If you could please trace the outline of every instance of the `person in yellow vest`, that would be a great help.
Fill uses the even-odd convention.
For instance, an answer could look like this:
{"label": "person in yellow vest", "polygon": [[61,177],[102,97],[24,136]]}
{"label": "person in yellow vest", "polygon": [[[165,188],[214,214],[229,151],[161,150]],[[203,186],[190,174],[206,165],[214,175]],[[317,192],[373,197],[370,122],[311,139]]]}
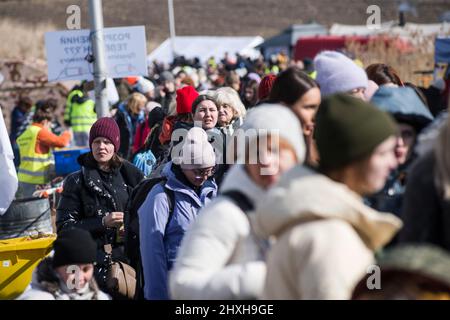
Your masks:
{"label": "person in yellow vest", "polygon": [[61,148],[66,146],[70,143],[71,135],[69,131],[65,131],[59,137],[50,131],[50,125],[53,118],[53,113],[50,106],[45,105],[37,109],[33,117],[33,122],[16,140],[19,148],[20,158],[21,162],[18,171],[19,188],[18,197],[31,197],[37,186],[49,183],[51,179],[51,173],[54,163],[51,152],[51,148],[59,147]]}
{"label": "person in yellow vest", "polygon": [[83,84],[81,87],[77,87],[68,94],[66,105],[64,119],[65,124],[71,127],[73,132],[75,146],[88,146],[89,131],[92,125],[97,119],[97,115],[95,111],[95,102],[89,98],[86,92],[86,85]]}

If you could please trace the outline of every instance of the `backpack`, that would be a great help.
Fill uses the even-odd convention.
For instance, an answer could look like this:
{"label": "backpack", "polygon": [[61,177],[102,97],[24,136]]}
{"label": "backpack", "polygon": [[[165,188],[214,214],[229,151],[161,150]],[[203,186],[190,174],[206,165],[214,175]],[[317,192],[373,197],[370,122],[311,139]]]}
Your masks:
{"label": "backpack", "polygon": [[242,192],[235,190],[230,190],[222,193],[221,195],[230,198],[244,213],[248,213],[250,211],[254,209],[254,205],[250,199],[244,194]]}
{"label": "backpack", "polygon": [[140,170],[142,171],[145,177],[149,177],[156,164],[156,159],[151,150],[147,150],[141,150],[136,153],[133,157],[132,163]]}
{"label": "backpack", "polygon": [[143,289],[144,285],[143,272],[140,251],[139,223],[138,210],[144,202],[148,194],[154,186],[158,184],[162,185],[168,200],[169,214],[168,221],[165,228],[167,228],[172,217],[175,205],[174,192],[166,187],[167,178],[163,177],[159,177],[155,178],[148,178],[141,181],[133,190],[129,198],[127,206],[127,214],[124,218],[124,226],[125,230],[124,245],[125,253],[131,265],[136,271],[137,288],[136,293],[136,299],[143,298]]}

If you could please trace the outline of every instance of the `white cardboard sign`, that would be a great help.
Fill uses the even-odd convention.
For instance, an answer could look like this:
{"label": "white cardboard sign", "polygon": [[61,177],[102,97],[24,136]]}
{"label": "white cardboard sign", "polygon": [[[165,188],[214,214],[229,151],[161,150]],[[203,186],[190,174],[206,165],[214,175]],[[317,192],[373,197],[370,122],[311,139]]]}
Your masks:
{"label": "white cardboard sign", "polygon": [[[93,54],[91,47],[90,34],[90,30],[85,29],[81,30],[74,30],[47,32],[45,35],[45,40],[48,68],[48,81],[79,80],[92,80],[94,71],[93,63],[89,63],[86,59],[87,54]],[[105,56],[107,71],[106,77],[116,78],[120,78],[128,76],[147,75],[146,42],[144,26],[134,26],[130,27],[103,28],[104,38]],[[96,36],[93,33],[91,37]]]}

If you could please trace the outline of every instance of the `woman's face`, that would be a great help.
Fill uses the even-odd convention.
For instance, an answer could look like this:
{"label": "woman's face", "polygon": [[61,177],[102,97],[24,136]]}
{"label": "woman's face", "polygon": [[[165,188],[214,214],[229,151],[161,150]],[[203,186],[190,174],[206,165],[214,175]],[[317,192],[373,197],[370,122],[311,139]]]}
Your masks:
{"label": "woman's face", "polygon": [[146,103],[148,102],[144,101],[140,103],[138,107],[138,114],[145,111]]}
{"label": "woman's face", "polygon": [[136,116],[137,115],[145,110],[146,102],[147,101],[139,101],[141,102],[137,102],[131,109],[129,106],[129,112],[130,110],[131,114]]}
{"label": "woman's face", "polygon": [[362,195],[369,195],[377,192],[383,188],[392,170],[396,168],[397,164],[395,153],[396,137],[391,136],[376,147],[369,158],[360,166],[356,168],[356,175],[358,178],[354,179],[354,185],[352,189]]}
{"label": "woman's face", "polygon": [[229,124],[231,122],[235,115],[235,111],[234,110],[230,105],[226,104],[223,104],[219,106],[218,111],[218,123],[220,127],[225,126]]}
{"label": "woman's face", "polygon": [[84,288],[87,283],[92,279],[94,270],[93,264],[79,264],[75,265],[69,265],[57,267],[55,270],[56,272],[69,289],[73,289],[74,292],[83,288]]}
{"label": "woman's face", "polygon": [[253,101],[255,93],[253,89],[254,88],[248,87],[245,90],[245,99],[248,101]]}
{"label": "woman's face", "polygon": [[266,189],[278,182],[279,179],[282,174],[294,166],[297,162],[296,156],[292,148],[288,147],[286,143],[273,146],[270,138],[265,144],[265,146],[261,145],[261,139],[256,143],[259,147],[249,148],[249,153],[255,152],[258,154],[253,156],[256,161],[251,161],[252,155],[249,154],[246,161],[245,168],[250,177],[253,181],[255,183],[264,189]]}
{"label": "woman's face", "polygon": [[202,128],[205,130],[211,129],[215,127],[218,121],[218,111],[217,107],[213,101],[209,100],[205,100],[201,102],[200,102],[196,109],[194,116],[194,121],[201,121],[202,123]]}
{"label": "woman's face", "polygon": [[203,185],[207,180],[210,177],[214,174],[214,167],[208,167],[210,168],[198,169],[182,169],[183,173],[190,183],[197,187],[199,187]]}
{"label": "woman's face", "polygon": [[110,140],[106,138],[102,137],[98,137],[93,140],[91,147],[93,156],[96,161],[100,164],[106,164],[110,161],[114,154],[115,149],[114,146]]}
{"label": "woman's face", "polygon": [[319,88],[310,88],[291,108],[300,120],[302,127],[303,133],[305,136],[309,136],[313,133],[314,127],[314,119],[318,109],[321,102],[321,97]]}
{"label": "woman's face", "polygon": [[401,165],[405,163],[409,158],[413,150],[414,145],[416,140],[416,132],[413,126],[405,123],[398,123],[399,130],[399,134],[397,137],[397,142],[395,148],[395,155],[397,159],[398,164]]}

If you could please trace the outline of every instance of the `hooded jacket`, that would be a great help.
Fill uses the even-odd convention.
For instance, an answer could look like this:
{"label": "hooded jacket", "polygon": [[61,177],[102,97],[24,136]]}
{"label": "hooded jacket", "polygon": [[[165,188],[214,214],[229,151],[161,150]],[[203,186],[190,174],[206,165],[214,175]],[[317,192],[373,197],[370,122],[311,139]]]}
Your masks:
{"label": "hooded jacket", "polygon": [[[407,87],[397,88],[382,86],[374,95],[371,100],[378,108],[389,113],[400,123],[406,123],[413,127],[418,136],[422,129],[427,126],[433,121],[433,117],[416,93],[413,89]],[[413,149],[415,147],[411,146],[411,152],[406,162],[391,172],[384,188],[378,193],[367,198],[369,205],[376,210],[392,212],[397,216],[400,216],[403,203],[403,199],[410,167],[416,158],[416,155]]]}
{"label": "hooded jacket", "polygon": [[[227,196],[220,196],[202,210],[198,218],[187,233],[183,241],[175,264],[169,278],[171,297],[175,299],[253,299],[258,298],[262,291],[266,272],[264,257],[264,248],[251,230],[248,216]],[[257,203],[265,191],[253,182],[245,171],[243,165],[235,165],[230,170],[221,187],[221,192],[238,191],[245,195],[252,203]]]}
{"label": "hooded jacket", "polygon": [[82,288],[75,292],[69,289],[67,285],[61,280],[52,266],[53,257],[47,257],[37,267],[33,274],[32,282],[30,284],[26,289],[16,300],[110,300],[110,297],[99,289],[94,277]]}
{"label": "hooded jacket", "polygon": [[197,216],[199,210],[216,196],[217,186],[213,180],[207,180],[197,192],[176,176],[172,167],[172,162],[168,162],[162,171],[162,175],[167,178],[166,188],[174,192],[174,204],[172,216],[169,221],[169,208],[168,199],[162,185],[158,184],[152,188],[143,204],[138,210],[140,230],[140,249],[145,282],[144,295],[146,299],[168,299],[167,274],[176,259],[179,246],[186,231]]}
{"label": "hooded jacket", "polygon": [[255,231],[264,237],[275,236],[277,240],[276,244],[270,249],[267,264],[267,277],[263,294],[263,299],[349,299],[355,286],[373,261],[373,253],[383,247],[394,235],[401,226],[401,221],[389,213],[382,214],[364,205],[362,198],[345,185],[334,181],[305,167],[298,166],[285,174],[277,187],[271,190],[268,196],[263,199],[257,209],[255,220]]}

